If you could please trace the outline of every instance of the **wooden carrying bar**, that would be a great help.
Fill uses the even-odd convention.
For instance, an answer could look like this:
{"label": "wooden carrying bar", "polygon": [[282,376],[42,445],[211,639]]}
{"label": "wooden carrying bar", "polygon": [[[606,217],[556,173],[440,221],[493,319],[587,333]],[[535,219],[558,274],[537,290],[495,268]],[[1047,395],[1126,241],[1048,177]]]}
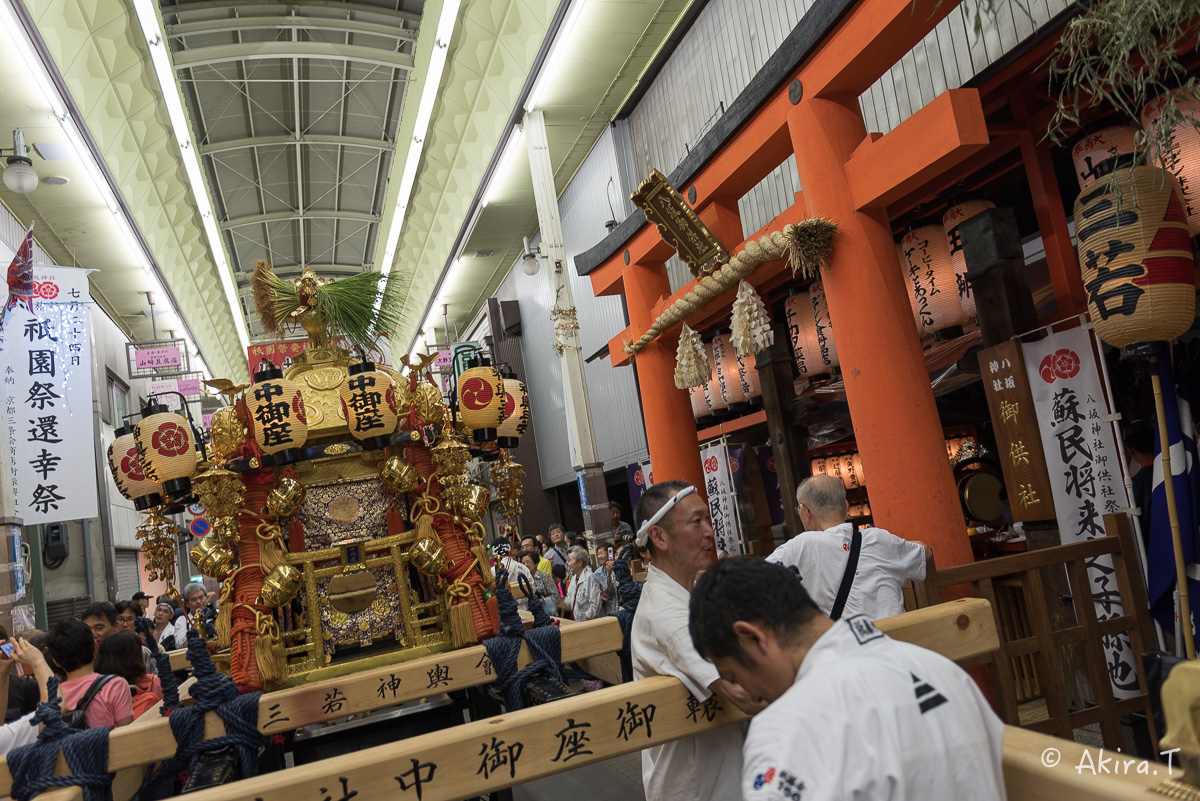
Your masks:
{"label": "wooden carrying bar", "polygon": [[[686,689],[674,678],[654,678],[568,699],[323,762],[284,771],[228,785],[198,795],[207,798],[284,798],[285,789],[267,794],[260,787],[293,788],[317,780],[311,776],[346,776],[354,765],[362,766],[353,776],[380,775],[362,780],[371,791],[359,797],[380,797],[384,790],[405,798],[396,776],[412,767],[411,759],[439,764],[442,776],[455,775],[436,796],[426,784],[421,798],[458,799],[484,789],[495,789],[693,733],[703,724],[742,719],[737,710],[698,708],[693,722]],[[259,729],[270,734],[451,690],[486,684],[496,679],[482,645],[264,695],[259,706]],[[998,639],[990,605],[981,599],[965,599],[878,621],[879,628],[899,640],[916,643],[965,664],[977,663],[995,650]],[[176,747],[167,719],[113,730],[110,736],[109,770],[115,772],[172,758]],[[567,626],[562,632],[564,662],[618,650],[623,642],[615,617]],[[490,745],[491,737],[524,744],[520,765],[530,764],[529,772],[477,774],[481,744]],[[585,729],[594,753],[555,758],[556,734],[571,720],[593,724]],[[615,711],[628,703],[644,710],[653,706],[647,726],[633,730],[627,742],[621,738]],[[431,689],[429,671],[438,664],[449,669],[449,683]],[[219,719],[212,712],[206,717],[206,737],[224,733]],[[11,778],[5,763],[0,763],[0,796],[11,792]],[[336,688],[345,698],[345,705],[326,713],[328,695]],[[390,687],[392,675],[400,679],[394,698],[379,699],[379,687]],[[392,773],[373,767],[387,764],[397,769]],[[611,750],[618,739],[623,750]],[[59,771],[68,772],[60,759]]]}

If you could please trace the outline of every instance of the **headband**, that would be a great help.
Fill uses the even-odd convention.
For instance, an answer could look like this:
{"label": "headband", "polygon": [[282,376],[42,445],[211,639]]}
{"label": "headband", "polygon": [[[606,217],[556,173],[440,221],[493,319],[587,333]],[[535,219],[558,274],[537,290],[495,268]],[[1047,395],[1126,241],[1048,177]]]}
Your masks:
{"label": "headband", "polygon": [[674,507],[679,501],[688,496],[697,492],[696,486],[689,485],[679,491],[673,496],[651,517],[642,523],[636,534],[636,543],[638,547],[643,547],[647,544],[649,529],[659,523]]}

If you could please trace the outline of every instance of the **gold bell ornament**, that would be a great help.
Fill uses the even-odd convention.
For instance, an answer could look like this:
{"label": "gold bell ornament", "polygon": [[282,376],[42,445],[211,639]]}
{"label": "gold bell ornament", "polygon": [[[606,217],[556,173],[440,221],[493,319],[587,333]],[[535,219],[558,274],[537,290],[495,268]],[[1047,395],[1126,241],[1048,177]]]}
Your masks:
{"label": "gold bell ornament", "polygon": [[434,536],[426,535],[416,541],[408,551],[410,563],[422,574],[432,577],[439,576],[446,567],[446,554],[442,545]]}
{"label": "gold bell ornament", "polygon": [[470,457],[470,448],[460,440],[451,426],[447,425],[443,429],[443,433],[437,444],[431,449],[431,457],[434,463],[436,472],[440,476],[446,476],[464,473]]}
{"label": "gold bell ornament", "polygon": [[301,573],[294,567],[286,563],[276,565],[264,578],[260,596],[264,604],[273,607],[281,607],[290,603],[296,596],[300,588],[302,581]]}
{"label": "gold bell ornament", "polygon": [[277,485],[267,497],[267,509],[275,518],[288,518],[298,511],[306,496],[306,489],[300,482],[293,478],[285,476],[280,479]]}
{"label": "gold bell ornament", "polygon": [[393,491],[401,494],[410,492],[416,489],[421,482],[421,477],[413,467],[398,456],[391,456],[381,465],[379,473],[381,480]]}
{"label": "gold bell ornament", "polygon": [[216,540],[211,535],[202,539],[190,550],[189,555],[193,563],[202,573],[219,581],[226,579],[234,570],[236,562],[236,557],[232,550]]}

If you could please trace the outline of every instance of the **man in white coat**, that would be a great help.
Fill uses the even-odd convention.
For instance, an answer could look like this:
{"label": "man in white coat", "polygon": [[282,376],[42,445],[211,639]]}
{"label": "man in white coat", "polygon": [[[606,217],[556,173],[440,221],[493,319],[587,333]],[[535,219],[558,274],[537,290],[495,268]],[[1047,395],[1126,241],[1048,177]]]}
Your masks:
{"label": "man in white coat", "polygon": [[[631,651],[635,679],[664,674],[678,678],[699,702],[716,693],[750,715],[759,710],[741,689],[722,680],[715,667],[696,652],[688,634],[688,603],[697,572],[709,566],[714,541],[708,506],[688,482],[668,481],[652,486],[639,501],[635,516],[640,525],[636,535],[637,544],[648,549],[652,560],[633,622]],[[642,750],[642,777],[647,801],[730,801],[740,796],[742,728],[727,726]]]}
{"label": "man in white coat", "polygon": [[[846,521],[848,506],[843,483],[834,476],[818,475],[803,480],[796,492],[797,510],[805,527],[804,531],[778,547],[766,560],[797,568],[809,594],[823,614],[839,618],[863,614],[874,620],[903,613],[903,585],[910,581],[922,581],[925,577],[927,548],[922,543],[908,541],[881,528],[867,527],[861,530],[858,552],[853,549],[854,525]],[[832,616],[843,581],[849,581],[843,610]],[[856,556],[858,561],[851,577],[846,576],[848,561]]]}
{"label": "man in white coat", "polygon": [[697,650],[712,661],[722,677],[770,705],[752,720],[745,742],[741,791],[728,797],[752,801],[808,801],[942,799],[961,801],[1000,801],[1006,797],[1001,763],[1004,727],[970,677],[961,668],[935,652],[888,638],[863,614],[833,622],[821,613],[800,582],[785,566],[737,556],[714,565],[698,582],[691,602],[690,633]]}

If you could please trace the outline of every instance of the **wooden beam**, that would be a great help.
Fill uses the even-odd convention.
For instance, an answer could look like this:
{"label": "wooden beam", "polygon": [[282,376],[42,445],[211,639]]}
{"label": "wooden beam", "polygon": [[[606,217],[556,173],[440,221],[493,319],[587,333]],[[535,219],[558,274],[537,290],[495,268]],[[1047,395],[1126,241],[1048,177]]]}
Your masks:
{"label": "wooden beam", "polygon": [[[398,704],[419,698],[491,683],[497,678],[483,646],[474,646],[443,654],[371,669],[346,676],[263,694],[259,706],[259,730],[266,734],[289,731],[299,727]],[[176,744],[166,717],[153,721],[114,729],[109,738],[109,771],[162,761],[175,755]],[[572,662],[620,650],[624,641],[616,617],[607,617],[562,628],[562,660]],[[0,760],[0,798],[11,793],[11,777],[5,760]],[[526,646],[522,645],[518,665],[523,668],[532,661]],[[206,725],[220,722],[215,713],[206,715]]]}
{"label": "wooden beam", "polygon": [[931,176],[939,175],[965,161],[989,143],[988,132],[977,89],[955,89],[943,93],[877,141],[867,140],[856,150],[844,167],[856,208],[885,208],[928,181]]}

